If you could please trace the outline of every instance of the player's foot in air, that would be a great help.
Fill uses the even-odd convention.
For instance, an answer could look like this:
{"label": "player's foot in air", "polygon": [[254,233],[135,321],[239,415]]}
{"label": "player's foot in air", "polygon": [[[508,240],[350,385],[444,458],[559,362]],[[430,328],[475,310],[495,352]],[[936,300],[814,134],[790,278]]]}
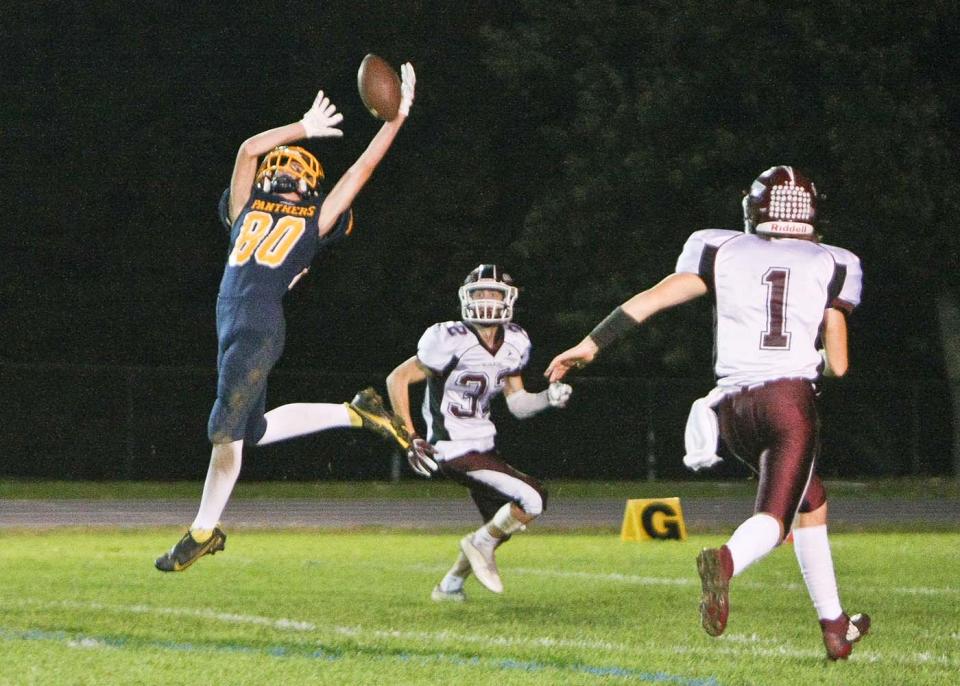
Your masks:
{"label": "player's foot in air", "polygon": [[702,586],[700,606],[701,623],[705,631],[712,636],[720,636],[725,630],[729,613],[729,584],[733,571],[733,562],[729,551],[726,546],[715,549],[704,549],[698,554],[697,564]]}
{"label": "player's foot in air", "polygon": [[433,589],[431,593],[431,600],[438,602],[462,602],[466,601],[466,594],[462,587],[451,590],[444,590],[441,584],[437,584]]}
{"label": "player's foot in air", "polygon": [[868,614],[856,614],[849,616],[845,612],[837,618],[832,620],[820,620],[824,644],[826,648],[828,660],[846,659],[852,651],[853,645],[869,632],[871,621]]}
{"label": "player's foot in air", "polygon": [[402,421],[386,409],[382,399],[375,389],[369,387],[358,392],[351,402],[346,404],[348,408],[360,421],[359,425],[389,440],[395,441],[404,449],[410,448],[410,437]]}
{"label": "player's foot in air", "polygon": [[477,579],[481,584],[494,593],[502,593],[503,587],[498,571],[494,556],[494,547],[476,546],[471,533],[460,540],[460,548],[469,561],[471,568]]}
{"label": "player's foot in air", "polygon": [[165,572],[174,572],[183,571],[201,557],[208,554],[212,555],[225,549],[226,534],[219,527],[215,527],[207,538],[201,542],[195,539],[189,529],[173,548],[155,560],[155,565],[158,570]]}

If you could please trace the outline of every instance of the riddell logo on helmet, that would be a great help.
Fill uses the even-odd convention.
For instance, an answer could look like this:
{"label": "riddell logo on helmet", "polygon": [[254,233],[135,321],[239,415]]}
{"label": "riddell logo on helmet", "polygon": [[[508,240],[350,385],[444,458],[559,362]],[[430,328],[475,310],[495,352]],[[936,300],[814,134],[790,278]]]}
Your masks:
{"label": "riddell logo on helmet", "polygon": [[813,233],[813,225],[803,222],[770,221],[758,224],[756,228],[757,233],[762,233],[780,235],[796,235],[805,236]]}

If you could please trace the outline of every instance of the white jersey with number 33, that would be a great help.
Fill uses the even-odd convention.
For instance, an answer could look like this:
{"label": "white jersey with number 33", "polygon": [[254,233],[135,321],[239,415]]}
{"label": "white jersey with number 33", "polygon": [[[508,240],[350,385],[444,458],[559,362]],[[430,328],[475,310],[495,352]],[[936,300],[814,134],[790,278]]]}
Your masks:
{"label": "white jersey with number 33", "polygon": [[748,385],[783,378],[802,378],[817,380],[823,363],[817,348],[825,308],[834,307],[848,313],[860,302],[861,276],[859,259],[849,251],[807,240],[781,238],[771,239],[734,231],[711,229],[696,232],[690,236],[677,263],[676,271],[694,273],[702,277],[714,295],[716,304],[716,350],[715,371],[721,386]]}
{"label": "white jersey with number 33", "polygon": [[487,347],[476,332],[463,322],[449,321],[436,324],[427,329],[419,341],[417,356],[421,364],[431,370],[423,403],[423,415],[429,429],[428,440],[437,445],[440,459],[449,459],[473,450],[489,450],[493,448],[496,428],[490,418],[490,401],[503,391],[507,377],[520,374],[529,361],[531,345],[527,334],[522,327],[512,323],[505,324],[499,331],[493,347]]}

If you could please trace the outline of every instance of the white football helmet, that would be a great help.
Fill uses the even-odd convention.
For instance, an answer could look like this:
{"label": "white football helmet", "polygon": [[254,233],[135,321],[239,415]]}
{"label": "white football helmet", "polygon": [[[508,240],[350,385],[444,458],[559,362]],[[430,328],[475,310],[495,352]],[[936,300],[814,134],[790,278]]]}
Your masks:
{"label": "white football helmet", "polygon": [[461,306],[461,317],[464,322],[481,325],[492,325],[510,322],[513,314],[513,305],[518,295],[518,290],[513,284],[512,278],[496,265],[482,264],[469,273],[459,291]]}

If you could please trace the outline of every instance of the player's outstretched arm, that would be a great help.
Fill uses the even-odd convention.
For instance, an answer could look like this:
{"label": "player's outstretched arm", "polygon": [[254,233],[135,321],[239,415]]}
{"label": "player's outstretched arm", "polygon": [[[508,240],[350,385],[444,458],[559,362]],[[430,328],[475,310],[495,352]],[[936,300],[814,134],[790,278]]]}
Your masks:
{"label": "player's outstretched arm", "polygon": [[526,391],[521,376],[507,376],[503,391],[509,411],[518,419],[527,419],[549,408],[565,408],[573,390],[569,385],[557,382],[551,383],[547,389],[535,394]]}
{"label": "player's outstretched arm", "polygon": [[582,368],[592,362],[599,350],[598,344],[588,335],[580,343],[556,356],[550,363],[545,371],[545,375],[551,383],[558,382],[565,377],[570,370]]}
{"label": "player's outstretched arm", "polygon": [[401,101],[397,116],[392,120],[384,123],[363,153],[338,181],[324,200],[318,220],[320,234],[324,235],[332,228],[337,218],[350,207],[357,195],[370,178],[376,168],[385,156],[408,115],[414,99],[415,87],[415,73],[411,64],[406,63],[402,66]]}
{"label": "player's outstretched arm", "polygon": [[278,146],[288,144],[304,138],[331,137],[343,137],[343,132],[337,128],[344,118],[321,90],[317,95],[312,106],[299,121],[264,131],[245,140],[238,150],[230,186],[230,220],[234,220],[250,197],[260,157]]}
{"label": "player's outstretched arm", "polygon": [[409,392],[409,385],[424,381],[428,376],[420,364],[416,356],[412,356],[394,369],[386,378],[386,386],[393,413],[402,419],[409,434],[414,435],[416,431],[410,407]]}
{"label": "player's outstretched arm", "polygon": [[409,396],[409,385],[426,380],[427,374],[418,361],[417,357],[413,356],[396,367],[388,376],[386,382],[392,409],[395,415],[401,418],[412,440],[406,456],[411,469],[417,473],[428,478],[439,468],[434,458],[435,452],[432,445],[422,438],[417,436],[410,409]]}
{"label": "player's outstretched arm", "polygon": [[656,313],[688,301],[707,293],[707,286],[701,277],[693,273],[679,272],[670,275],[651,288],[637,294],[618,307],[592,330],[580,343],[555,357],[547,367],[545,375],[552,382],[559,381],[572,369],[579,369],[592,362],[600,351]]}

